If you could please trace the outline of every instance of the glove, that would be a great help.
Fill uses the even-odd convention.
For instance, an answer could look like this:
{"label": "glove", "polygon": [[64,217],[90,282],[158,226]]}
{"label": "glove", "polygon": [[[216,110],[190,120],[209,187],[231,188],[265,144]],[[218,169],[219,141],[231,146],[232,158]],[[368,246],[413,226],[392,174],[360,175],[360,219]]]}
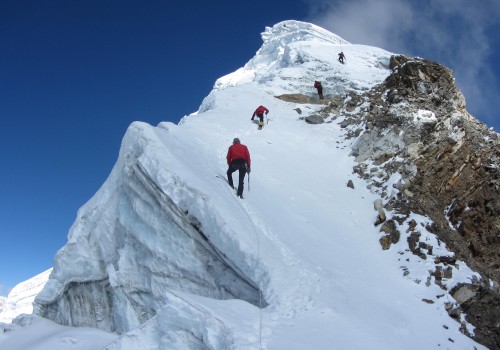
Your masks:
{"label": "glove", "polygon": [[250,173],[251,171],[251,167],[249,166],[247,166],[247,173]]}

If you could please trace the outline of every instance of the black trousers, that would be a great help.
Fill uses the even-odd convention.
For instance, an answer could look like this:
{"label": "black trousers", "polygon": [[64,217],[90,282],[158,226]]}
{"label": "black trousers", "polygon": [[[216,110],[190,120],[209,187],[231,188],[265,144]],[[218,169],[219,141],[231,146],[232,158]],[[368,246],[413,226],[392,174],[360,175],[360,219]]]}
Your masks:
{"label": "black trousers", "polygon": [[323,94],[323,89],[321,88],[317,88],[317,92],[318,92],[319,99],[324,99]]}
{"label": "black trousers", "polygon": [[232,176],[233,172],[239,170],[239,180],[237,192],[237,195],[241,197],[243,193],[244,185],[244,180],[246,173],[246,162],[244,159],[240,158],[232,161],[228,168],[227,173],[228,182],[231,187],[234,187],[233,182]]}
{"label": "black trousers", "polygon": [[264,125],[264,115],[262,114],[256,116],[258,117],[260,121],[259,125]]}

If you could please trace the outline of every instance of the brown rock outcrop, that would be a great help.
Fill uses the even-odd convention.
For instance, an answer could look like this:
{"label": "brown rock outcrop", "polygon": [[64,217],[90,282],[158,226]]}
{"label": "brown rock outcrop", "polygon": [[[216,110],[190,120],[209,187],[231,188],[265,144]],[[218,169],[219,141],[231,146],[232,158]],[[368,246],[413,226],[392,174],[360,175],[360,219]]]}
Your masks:
{"label": "brown rock outcrop", "polygon": [[[455,253],[454,257],[433,257],[437,267],[431,274],[432,279],[445,290],[446,286],[442,281],[453,274],[450,266],[454,266],[457,260],[463,261],[482,276],[481,281],[472,281],[470,285],[461,286],[462,290],[474,290],[474,296],[449,310],[451,316],[464,313],[468,322],[476,326],[474,338],[492,349],[500,349],[500,293],[497,287],[500,283],[500,136],[466,112],[464,95],[456,88],[451,70],[437,63],[422,59],[393,56],[390,63],[392,74],[379,86],[351,101],[358,101],[358,107],[369,105],[360,114],[350,114],[351,106],[337,106],[338,111],[345,115],[342,127],[351,130],[363,128],[363,133],[346,132],[346,138],[356,137],[352,153],[360,163],[353,171],[379,189],[380,196],[392,207],[400,222],[407,220],[411,212],[420,214],[431,219],[433,223],[426,228]],[[390,195],[390,189],[385,188],[379,174],[377,179],[371,179],[371,175],[364,164],[366,160],[370,160],[386,173],[385,180],[397,172],[402,178],[395,186],[398,191],[396,195]],[[423,259],[433,255],[431,247],[420,241],[420,234],[410,232],[408,239],[408,250]],[[383,249],[389,249],[392,239],[386,234],[380,240]]]}

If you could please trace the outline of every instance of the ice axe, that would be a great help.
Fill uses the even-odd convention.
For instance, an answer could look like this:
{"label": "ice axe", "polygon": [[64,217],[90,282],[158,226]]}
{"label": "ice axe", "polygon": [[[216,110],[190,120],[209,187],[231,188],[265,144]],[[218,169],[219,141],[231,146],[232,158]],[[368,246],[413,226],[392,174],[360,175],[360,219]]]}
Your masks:
{"label": "ice axe", "polygon": [[246,171],[248,175],[247,181],[248,187],[248,191],[250,191],[250,168],[247,164],[246,169]]}

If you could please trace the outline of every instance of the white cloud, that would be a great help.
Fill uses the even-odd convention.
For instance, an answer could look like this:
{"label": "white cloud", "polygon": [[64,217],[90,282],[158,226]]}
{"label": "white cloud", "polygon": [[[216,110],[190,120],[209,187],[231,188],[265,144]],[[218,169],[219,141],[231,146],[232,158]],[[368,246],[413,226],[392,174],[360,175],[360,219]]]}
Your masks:
{"label": "white cloud", "polygon": [[[492,0],[475,1],[461,0],[423,0],[419,1],[403,0],[354,0],[341,2],[334,0],[311,0],[310,5],[310,21],[315,23],[339,35],[352,43],[377,46],[392,52],[422,57],[442,63],[452,69],[458,85],[465,95],[469,111],[488,124],[493,124],[496,111],[500,109],[499,92],[499,73],[492,65],[496,36],[491,34],[493,28],[498,28],[500,20],[500,1]],[[498,120],[496,130],[500,128]]]}
{"label": "white cloud", "polygon": [[375,2],[368,0],[354,0],[345,2],[331,1],[322,1],[312,2],[312,7],[311,11],[315,23],[341,36],[345,39],[353,43],[368,44],[384,48],[390,43],[392,47],[397,46],[398,42],[402,41],[401,34],[406,31],[405,26],[409,26],[413,21],[413,17],[410,6],[399,0],[389,1],[388,0]]}

